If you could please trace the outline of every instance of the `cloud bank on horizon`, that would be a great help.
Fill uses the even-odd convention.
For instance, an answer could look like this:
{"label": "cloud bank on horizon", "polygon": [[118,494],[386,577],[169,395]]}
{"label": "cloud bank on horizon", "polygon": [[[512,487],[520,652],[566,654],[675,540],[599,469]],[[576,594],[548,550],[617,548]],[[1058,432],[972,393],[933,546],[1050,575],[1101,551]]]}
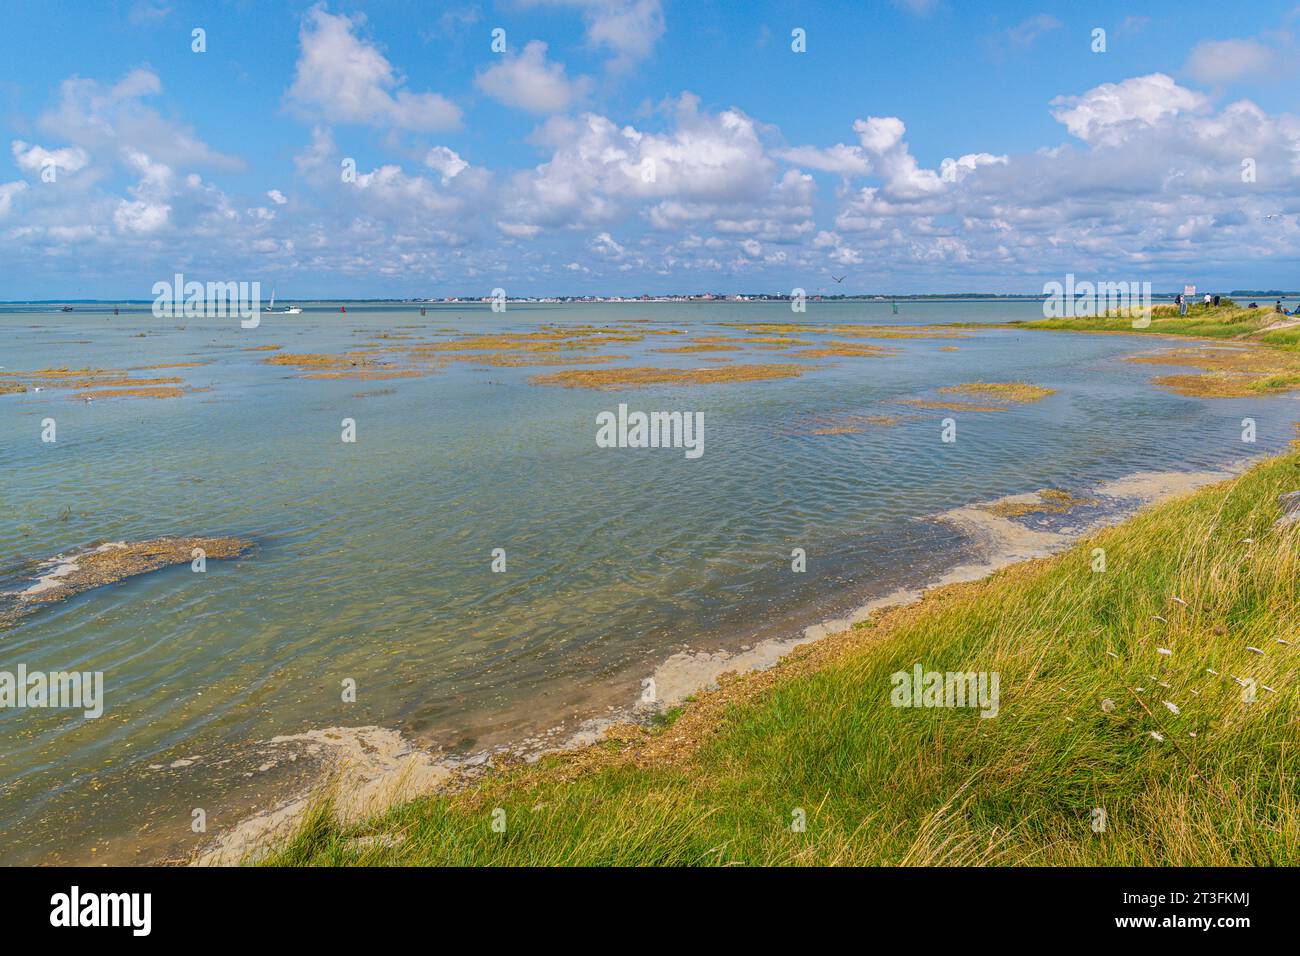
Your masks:
{"label": "cloud bank on horizon", "polygon": [[1190,15],[1186,4],[1152,4],[1150,16],[1134,16],[1130,4],[1079,15],[1068,4],[1027,6],[1012,16],[956,12],[950,0],[901,0],[875,13],[890,24],[773,3],[740,14],[659,0],[519,0],[445,7],[426,16],[322,3],[233,15],[139,0],[105,16],[122,41],[50,59],[40,38],[81,27],[43,23],[32,10],[9,31],[20,43],[3,122],[11,165],[0,171],[0,297],[145,296],[155,280],[177,271],[210,279],[263,279],[294,295],[339,295],[548,294],[820,290],[831,271],[854,277],[841,291],[1034,291],[1061,274],[1236,287],[1300,287],[1300,119],[1292,111],[1295,11],[1265,3],[1216,27],[1217,5]]}

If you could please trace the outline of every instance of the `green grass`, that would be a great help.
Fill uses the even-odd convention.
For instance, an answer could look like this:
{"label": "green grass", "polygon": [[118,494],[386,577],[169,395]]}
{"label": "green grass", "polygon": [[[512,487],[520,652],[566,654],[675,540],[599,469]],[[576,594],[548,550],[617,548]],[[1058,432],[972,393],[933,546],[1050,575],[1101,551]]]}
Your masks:
{"label": "green grass", "polygon": [[1300,386],[1300,373],[1286,373],[1267,376],[1250,383],[1247,387],[1262,394],[1279,394],[1293,390]]}
{"label": "green grass", "polygon": [[1286,317],[1275,312],[1272,305],[1255,309],[1242,308],[1229,301],[1219,306],[1190,305],[1188,315],[1180,316],[1175,305],[1158,305],[1153,307],[1149,327],[1134,328],[1133,319],[1127,315],[1108,314],[1101,316],[1046,319],[1007,323],[1004,327],[1067,331],[1170,335],[1215,339],[1230,339],[1250,336],[1255,341],[1286,349],[1300,349],[1300,326],[1256,335],[1260,329]]}
{"label": "green grass", "polygon": [[1271,331],[1258,336],[1257,339],[1262,343],[1289,350],[1300,350],[1300,325],[1292,328]]}
{"label": "green grass", "polygon": [[[359,825],[342,826],[320,810],[265,861],[273,865],[1018,864],[1066,865],[1252,865],[1300,863],[1300,741],[1297,676],[1300,665],[1300,529],[1274,530],[1279,494],[1300,488],[1300,451],[1255,466],[1240,478],[1150,510],[1053,558],[1016,566],[976,584],[955,586],[795,654],[775,670],[726,683],[653,731],[627,734],[624,745],[501,771],[458,794],[419,799]],[[921,663],[927,670],[999,672],[1000,715],[982,720],[974,710],[892,708],[891,674]],[[1270,686],[1248,704],[1230,674]],[[1094,807],[1106,810],[1107,827],[1095,834],[1090,824]],[[1105,549],[1106,570],[1094,571],[1094,548]],[[803,833],[790,828],[799,809],[807,819]],[[492,829],[496,809],[504,810],[504,832]]]}

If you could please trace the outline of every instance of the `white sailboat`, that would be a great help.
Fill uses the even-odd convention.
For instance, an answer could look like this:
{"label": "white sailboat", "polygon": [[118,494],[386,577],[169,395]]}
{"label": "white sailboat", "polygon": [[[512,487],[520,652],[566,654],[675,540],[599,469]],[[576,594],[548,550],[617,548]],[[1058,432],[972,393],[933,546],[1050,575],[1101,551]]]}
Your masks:
{"label": "white sailboat", "polygon": [[301,307],[295,306],[291,306],[283,309],[277,312],[274,307],[275,301],[275,291],[273,287],[272,296],[268,308],[264,310],[266,314],[291,315],[295,315],[303,313]]}

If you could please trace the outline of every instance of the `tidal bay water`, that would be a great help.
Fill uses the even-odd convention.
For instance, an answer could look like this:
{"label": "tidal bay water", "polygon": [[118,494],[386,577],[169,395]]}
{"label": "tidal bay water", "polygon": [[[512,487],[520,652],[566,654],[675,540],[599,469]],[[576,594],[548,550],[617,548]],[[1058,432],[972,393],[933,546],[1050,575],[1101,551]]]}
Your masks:
{"label": "tidal bay water", "polygon": [[[236,756],[274,736],[331,726],[393,726],[446,753],[463,753],[597,715],[636,696],[642,678],[676,650],[732,647],[832,616],[899,585],[923,583],[961,559],[966,542],[935,516],[953,507],[1047,487],[1076,490],[1139,471],[1213,469],[1284,446],[1300,409],[1292,398],[1213,400],[1177,396],[1149,384],[1159,369],[1122,360],[1171,343],[1129,336],[972,329],[958,339],[908,338],[875,341],[898,351],[885,357],[800,358],[751,346],[738,353],[655,353],[694,335],[745,335],[729,323],[916,325],[1038,318],[1038,302],[901,303],[811,303],[803,316],[780,303],[547,305],[428,305],[318,303],[245,331],[235,319],[156,319],[146,306],[0,306],[0,365],[10,371],[206,362],[170,371],[196,390],[179,398],[80,400],[61,390],[0,396],[0,591],[23,585],[36,562],[100,542],[196,535],[250,538],[254,551],[196,574],[186,564],[131,578],[43,608],[0,633],[0,669],[103,671],[106,701],[101,719],[61,710],[0,710],[0,863],[130,859],[133,845],[192,846],[191,809],[205,806],[213,829],[231,821],[219,808],[258,802],[259,767]],[[425,377],[372,381],[309,379],[249,348],[274,343],[287,352],[341,352],[390,334],[393,342],[436,341],[471,333],[529,333],[551,325],[686,330],[603,347],[625,358],[592,368],[788,361],[815,367],[796,379],[598,391],[530,384],[545,369],[452,363]],[[704,455],[692,461],[679,450],[597,448],[596,415],[623,402],[633,409],[704,413]],[[1057,390],[1048,399],[996,413],[953,412],[904,404],[945,384],[1026,381]],[[833,434],[835,422],[867,415],[897,420]],[[940,442],[942,418],[957,418],[957,442]],[[807,551],[808,572],[791,572],[791,549]],[[1243,417],[1257,420],[1257,443],[1241,442]],[[342,419],[356,420],[357,442],[340,441]],[[43,419],[57,420],[57,442],[41,442]],[[506,573],[491,571],[494,548],[506,552]],[[356,681],[356,703],[342,700],[346,679]]]}

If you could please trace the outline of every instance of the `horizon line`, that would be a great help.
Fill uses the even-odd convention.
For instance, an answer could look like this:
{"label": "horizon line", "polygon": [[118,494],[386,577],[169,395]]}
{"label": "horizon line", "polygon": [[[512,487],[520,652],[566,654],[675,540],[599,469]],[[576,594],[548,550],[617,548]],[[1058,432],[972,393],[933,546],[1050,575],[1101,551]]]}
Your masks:
{"label": "horizon line", "polygon": [[[720,301],[789,301],[795,298],[788,293],[750,292],[719,293],[705,292],[624,294],[614,293],[558,293],[506,296],[505,301],[532,302],[568,301],[645,302],[681,300]],[[1044,300],[1053,297],[1047,293],[987,293],[954,291],[949,292],[893,293],[805,293],[806,300],[902,300],[955,298],[993,300],[1002,299]],[[337,296],[315,297],[276,295],[280,300],[306,303],[343,302],[395,302],[437,304],[478,304],[492,302],[491,294],[477,294],[437,297],[355,296]],[[89,304],[152,304],[157,298],[57,298],[0,299],[0,305]],[[1300,296],[1300,290],[1266,289],[1234,289],[1210,294],[1266,297],[1270,296],[1291,297]],[[1153,296],[1177,296],[1181,289],[1152,291]],[[1196,295],[1204,295],[1208,290],[1198,288]]]}

